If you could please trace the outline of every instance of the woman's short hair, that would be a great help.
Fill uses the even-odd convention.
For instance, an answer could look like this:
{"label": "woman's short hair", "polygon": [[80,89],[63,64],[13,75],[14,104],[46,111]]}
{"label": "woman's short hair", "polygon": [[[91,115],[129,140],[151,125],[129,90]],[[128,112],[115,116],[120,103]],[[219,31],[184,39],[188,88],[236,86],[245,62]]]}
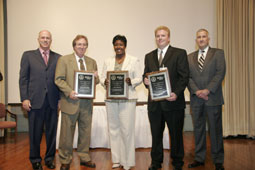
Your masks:
{"label": "woman's short hair", "polygon": [[123,35],[118,35],[120,34],[116,35],[113,39],[112,44],[114,45],[117,40],[119,40],[123,42],[125,47],[127,46],[127,40],[125,36]]}

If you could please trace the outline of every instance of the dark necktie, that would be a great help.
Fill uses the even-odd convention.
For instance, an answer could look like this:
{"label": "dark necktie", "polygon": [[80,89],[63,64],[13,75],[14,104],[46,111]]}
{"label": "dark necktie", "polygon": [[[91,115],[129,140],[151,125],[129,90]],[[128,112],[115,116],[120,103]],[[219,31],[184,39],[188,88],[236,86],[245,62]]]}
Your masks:
{"label": "dark necktie", "polygon": [[204,51],[203,50],[199,58],[198,63],[200,71],[202,72],[205,59],[204,58],[204,53],[203,55]]}
{"label": "dark necktie", "polygon": [[82,59],[79,59],[80,65],[80,70],[81,70],[85,71],[85,67]]}
{"label": "dark necktie", "polygon": [[163,56],[163,50],[160,51],[159,62],[159,66],[161,66],[163,58],[162,54]]}
{"label": "dark necktie", "polygon": [[47,65],[48,61],[47,56],[47,52],[44,51],[43,54],[43,58],[46,65]]}

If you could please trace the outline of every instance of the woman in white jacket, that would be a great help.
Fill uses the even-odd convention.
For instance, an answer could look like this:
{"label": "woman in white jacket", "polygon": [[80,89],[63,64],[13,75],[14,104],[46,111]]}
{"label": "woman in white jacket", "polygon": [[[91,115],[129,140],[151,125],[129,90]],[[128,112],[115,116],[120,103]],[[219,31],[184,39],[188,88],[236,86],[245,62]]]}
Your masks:
{"label": "woman in white jacket", "polygon": [[142,83],[142,73],[140,63],[138,58],[131,56],[126,54],[126,50],[127,40],[125,36],[120,35],[116,35],[113,39],[113,45],[116,55],[105,60],[103,67],[100,81],[102,85],[106,88],[110,81],[107,78],[107,71],[128,71],[129,76],[126,78],[126,82],[128,85],[128,99],[105,99],[108,120],[108,124],[110,137],[110,141],[112,161],[112,168],[119,168],[123,166],[124,169],[127,170],[134,166],[135,166],[135,115],[137,96],[135,87]]}

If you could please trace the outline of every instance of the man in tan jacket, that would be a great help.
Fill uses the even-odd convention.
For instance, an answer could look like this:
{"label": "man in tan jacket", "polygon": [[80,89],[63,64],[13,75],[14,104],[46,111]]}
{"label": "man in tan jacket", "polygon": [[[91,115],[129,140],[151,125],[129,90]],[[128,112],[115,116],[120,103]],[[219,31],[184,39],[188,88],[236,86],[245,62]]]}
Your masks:
{"label": "man in tan jacket", "polygon": [[95,60],[85,55],[86,50],[88,46],[88,40],[86,36],[81,35],[77,35],[73,41],[73,45],[74,53],[72,54],[60,57],[57,64],[55,76],[55,83],[59,88],[61,92],[61,110],[62,114],[61,125],[60,139],[59,146],[59,154],[61,165],[61,170],[70,170],[70,164],[72,160],[73,140],[76,122],[78,122],[78,146],[77,151],[80,158],[80,164],[90,168],[94,168],[97,166],[90,159],[89,151],[91,130],[93,99],[83,99],[76,96],[77,94],[74,90],[74,72],[80,70],[93,71],[96,79],[96,84],[100,83],[97,71],[97,65]]}

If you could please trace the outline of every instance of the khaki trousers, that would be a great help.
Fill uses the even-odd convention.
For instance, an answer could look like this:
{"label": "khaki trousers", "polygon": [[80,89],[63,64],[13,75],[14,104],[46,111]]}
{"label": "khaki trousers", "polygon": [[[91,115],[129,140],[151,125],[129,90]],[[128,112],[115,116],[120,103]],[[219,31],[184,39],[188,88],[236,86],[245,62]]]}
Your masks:
{"label": "khaki trousers", "polygon": [[81,99],[80,103],[80,107],[76,113],[72,115],[67,113],[62,112],[61,127],[60,137],[59,142],[59,151],[58,149],[61,164],[70,164],[72,160],[73,142],[74,135],[76,124],[77,121],[78,123],[78,139],[77,152],[80,157],[81,161],[86,161],[84,162],[92,160],[90,158],[89,152],[91,133],[92,111],[92,104],[91,100]]}

